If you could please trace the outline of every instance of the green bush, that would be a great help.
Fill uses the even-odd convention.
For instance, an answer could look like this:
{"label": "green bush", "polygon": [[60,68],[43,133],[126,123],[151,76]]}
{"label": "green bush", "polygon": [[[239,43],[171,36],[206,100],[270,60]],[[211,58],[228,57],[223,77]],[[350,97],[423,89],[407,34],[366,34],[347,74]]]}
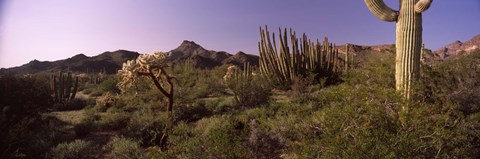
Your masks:
{"label": "green bush", "polygon": [[96,104],[94,108],[95,109],[100,112],[104,112],[109,108],[115,106],[118,99],[119,99],[118,95],[111,92],[108,92],[101,96],[96,99]]}
{"label": "green bush", "polygon": [[[343,76],[346,83],[325,88],[316,95],[320,109],[314,109],[312,115],[304,114],[301,122],[293,120],[293,122],[280,118],[276,119],[279,123],[273,124],[275,128],[281,125],[296,125],[293,123],[302,123],[308,127],[291,129],[302,129],[304,135],[283,135],[286,139],[301,142],[299,145],[290,143],[286,145],[293,150],[292,156],[303,158],[423,158],[469,158],[473,156],[478,156],[479,138],[478,131],[480,127],[478,119],[467,117],[462,112],[461,105],[453,104],[447,100],[441,104],[436,103],[410,102],[405,101],[394,89],[393,64],[387,61],[392,61],[393,57],[387,54],[387,56],[377,55],[365,61],[362,68],[351,70]],[[297,136],[306,136],[307,137],[299,140]],[[297,115],[298,112],[287,111]],[[280,128],[279,134],[283,134]]]}
{"label": "green bush", "polygon": [[89,142],[77,139],[76,141],[66,143],[62,143],[58,145],[50,150],[49,155],[50,158],[59,159],[82,159],[91,158],[93,157],[91,153],[93,152],[94,148],[92,148]]}
{"label": "green bush", "polygon": [[117,87],[118,81],[119,83],[119,78],[116,76],[112,76],[110,77],[109,77],[105,80],[99,84],[98,88],[103,92],[105,92],[120,93],[120,89]]}
{"label": "green bush", "polygon": [[418,93],[419,99],[429,103],[434,103],[443,104],[451,101],[460,105],[463,113],[470,114],[480,111],[480,89],[480,65],[478,64],[480,61],[480,49],[467,55],[461,55],[431,66],[425,65],[422,69],[422,77],[417,91]]}
{"label": "green bush", "polygon": [[88,135],[91,131],[95,129],[95,124],[93,120],[87,120],[89,119],[85,120],[84,120],[80,123],[74,126],[74,131],[77,137],[84,137]]}
{"label": "green bush", "polygon": [[58,103],[54,104],[54,109],[58,111],[65,111],[78,110],[82,109],[87,105],[87,101],[84,100],[79,98],[72,99],[69,103],[65,104]]}
{"label": "green bush", "polygon": [[169,138],[172,145],[165,156],[177,158],[246,158],[249,154],[247,149],[241,139],[246,136],[246,126],[244,123],[240,122],[231,116],[223,115],[225,116],[216,116],[208,118],[204,118],[196,122],[195,127],[191,128],[192,125],[189,125],[183,122],[174,127]]}
{"label": "green bush", "polygon": [[103,92],[99,90],[97,90],[93,91],[90,95],[93,97],[98,97],[102,95],[103,95],[104,92]]}
{"label": "green bush", "polygon": [[140,141],[145,145],[153,146],[155,145],[159,145],[161,139],[164,134],[163,130],[164,130],[167,125],[171,125],[167,117],[167,113],[155,113],[150,110],[146,109],[142,109],[132,114],[130,119],[126,125],[126,132],[125,134],[129,137],[134,138]]}
{"label": "green bush", "polygon": [[272,87],[264,77],[260,75],[252,76],[253,75],[246,76],[238,75],[226,81],[229,89],[234,93],[235,100],[239,106],[246,107],[253,107],[264,104],[268,103],[272,94]]}
{"label": "green bush", "polygon": [[117,112],[113,113],[108,113],[102,116],[98,122],[99,127],[102,129],[107,130],[119,130],[125,128],[125,125],[129,122],[130,118],[130,114],[125,112]]}
{"label": "green bush", "polygon": [[53,135],[43,128],[41,114],[50,110],[53,108],[53,103],[48,87],[48,80],[39,80],[35,78],[30,78],[16,77],[12,75],[2,75],[0,78],[0,115],[0,151],[1,149],[0,158],[12,158],[12,156],[38,156],[45,152],[48,147],[54,141],[45,141],[41,139],[50,139],[49,135]]}
{"label": "green bush", "polygon": [[184,121],[189,122],[196,121],[203,118],[211,115],[212,113],[211,111],[207,109],[205,105],[206,105],[205,102],[201,101],[198,101],[190,105],[177,105],[174,112],[175,114],[175,120],[178,121]]}
{"label": "green bush", "polygon": [[106,144],[103,149],[107,151],[110,151],[112,155],[112,158],[119,159],[135,159],[144,158],[144,154],[142,152],[142,148],[140,147],[140,143],[132,139],[121,137],[114,137],[111,141]]}
{"label": "green bush", "polygon": [[93,91],[92,89],[85,89],[81,92],[87,95],[91,94]]}

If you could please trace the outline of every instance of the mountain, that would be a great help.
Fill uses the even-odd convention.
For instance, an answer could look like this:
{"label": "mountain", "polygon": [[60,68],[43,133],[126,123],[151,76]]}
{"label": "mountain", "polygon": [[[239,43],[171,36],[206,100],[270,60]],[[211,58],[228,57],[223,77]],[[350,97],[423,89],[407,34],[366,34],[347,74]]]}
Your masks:
{"label": "mountain", "polygon": [[250,55],[243,52],[239,52],[234,55],[232,55],[224,51],[218,51],[208,50],[199,45],[192,41],[184,40],[180,46],[175,49],[170,51],[170,55],[168,59],[169,62],[177,62],[182,61],[188,59],[195,60],[197,67],[204,68],[210,68],[223,65],[224,64],[231,64],[239,66],[243,66],[244,63],[249,63],[253,65],[257,66],[259,57],[255,55]]}
{"label": "mountain", "polygon": [[[21,66],[10,68],[4,68],[0,69],[0,74],[9,73],[20,74],[24,74],[28,73],[32,74],[36,73],[55,72],[62,70],[69,70],[75,72],[80,72],[84,73],[91,72],[102,72],[104,71],[108,74],[114,74],[120,69],[125,61],[135,59],[139,56],[139,53],[125,50],[119,50],[112,52],[105,52],[97,56],[89,57],[83,54],[79,54],[67,59],[52,61],[43,61],[33,60],[28,63]],[[244,63],[249,63],[252,65],[257,66],[259,57],[255,55],[250,55],[243,52],[239,52],[234,55],[228,53],[224,51],[215,51],[206,49],[192,41],[184,40],[180,46],[175,49],[168,52],[170,55],[166,61],[174,63],[190,59],[196,62],[197,67],[204,68],[210,68],[226,64],[230,64],[239,66],[243,66]]]}
{"label": "mountain", "polygon": [[[43,61],[33,60],[28,63],[18,67],[0,69],[0,74],[9,73],[17,73],[21,74],[30,73],[53,72],[64,70],[68,70],[76,72],[100,72],[104,71],[109,74],[113,74],[117,72],[125,61],[134,59],[138,57],[140,53],[124,50],[119,50],[112,52],[105,52],[97,56],[89,57],[83,54],[79,54],[67,59],[55,61]],[[241,51],[233,55],[223,51],[219,51],[209,50],[192,41],[185,40],[176,48],[170,51],[167,61],[174,63],[183,61],[189,59],[196,62],[197,67],[204,68],[211,68],[227,64],[232,65],[236,65],[242,67],[245,63],[249,63],[254,66],[258,66],[259,56],[247,54]],[[476,49],[480,48],[480,34],[463,43],[460,41],[456,41],[437,50],[433,51],[426,49],[424,56],[426,61],[435,61],[442,60],[448,57],[470,52]],[[367,54],[383,51],[395,52],[395,47],[393,44],[366,46],[351,44],[349,49],[349,53],[355,56],[354,61],[361,62],[365,59]],[[339,49],[340,57],[343,59],[345,52],[345,45],[340,45],[335,47]]]}
{"label": "mountain", "polygon": [[62,70],[69,70],[75,72],[101,72],[105,71],[106,73],[111,74],[116,73],[125,61],[137,58],[139,55],[139,53],[125,50],[119,50],[112,52],[105,52],[97,56],[89,57],[83,54],[79,54],[67,59],[54,61],[43,61],[33,60],[28,63],[21,66],[6,69],[4,68],[0,69],[0,74],[7,73],[23,74],[28,73],[34,74],[35,73],[50,72],[54,72]]}
{"label": "mountain", "polygon": [[452,56],[458,55],[464,53],[469,53],[476,49],[480,48],[480,35],[478,35],[463,43],[460,41],[455,41],[441,48],[440,48],[433,52],[440,60]]}

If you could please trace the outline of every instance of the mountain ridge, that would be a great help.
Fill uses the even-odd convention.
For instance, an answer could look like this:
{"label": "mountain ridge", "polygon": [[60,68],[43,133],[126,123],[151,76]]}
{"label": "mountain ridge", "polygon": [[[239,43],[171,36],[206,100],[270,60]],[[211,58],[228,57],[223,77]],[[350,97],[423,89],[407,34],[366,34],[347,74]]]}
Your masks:
{"label": "mountain ridge", "polygon": [[433,54],[437,56],[439,61],[449,57],[458,55],[463,53],[467,53],[467,54],[475,50],[480,48],[480,34],[479,34],[464,42],[459,41],[461,40],[456,40],[451,43],[444,46],[434,51],[433,50]]}
{"label": "mountain ridge", "polygon": [[[51,61],[43,61],[33,60],[21,66],[0,69],[0,74],[10,73],[19,74],[30,74],[46,72],[54,72],[62,70],[69,70],[74,72],[89,73],[100,72],[104,71],[109,74],[115,74],[125,61],[137,58],[140,54],[137,52],[125,50],[107,51],[95,56],[90,57],[83,54],[78,54],[66,59]],[[259,56],[250,54],[240,51],[234,54],[223,51],[208,50],[193,41],[184,40],[178,47],[168,52],[169,56],[167,60],[169,62],[175,63],[190,59],[196,62],[197,67],[204,68],[211,68],[227,64],[241,66],[246,63],[256,66],[258,66]],[[464,42],[457,40],[434,51],[426,49],[428,61],[441,61],[447,58],[462,54],[471,52],[476,49],[480,49],[480,34]],[[361,61],[364,54],[370,52],[379,52],[386,49],[394,49],[394,44],[385,44],[368,46],[362,45],[350,44],[349,53],[354,54],[357,59]],[[345,44],[336,46],[340,54],[345,54]]]}

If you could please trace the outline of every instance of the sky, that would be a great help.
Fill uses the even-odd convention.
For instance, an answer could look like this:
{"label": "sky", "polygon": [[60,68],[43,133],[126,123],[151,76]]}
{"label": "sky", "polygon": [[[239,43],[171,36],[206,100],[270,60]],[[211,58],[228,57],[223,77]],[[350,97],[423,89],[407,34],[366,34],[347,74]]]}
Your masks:
{"label": "sky", "polygon": [[[293,28],[297,33],[305,33],[312,39],[322,38],[328,36],[329,40],[338,44],[350,43],[364,45],[391,44],[395,43],[395,23],[381,21],[371,14],[365,5],[363,0],[0,0],[0,68],[19,66],[35,59],[42,61],[52,61],[67,58],[82,53],[88,56],[94,56],[106,51],[113,51],[122,49],[146,53],[157,51],[169,51],[179,46],[183,40],[191,40],[207,49],[221,51],[226,51],[233,54],[239,51],[243,51],[250,54],[258,54],[259,27],[268,25],[270,31],[277,31],[279,27]],[[480,33],[480,0],[434,0],[430,9],[423,14],[423,40],[427,48],[437,49],[456,40],[465,41]],[[398,0],[384,0],[391,8],[398,9]]]}

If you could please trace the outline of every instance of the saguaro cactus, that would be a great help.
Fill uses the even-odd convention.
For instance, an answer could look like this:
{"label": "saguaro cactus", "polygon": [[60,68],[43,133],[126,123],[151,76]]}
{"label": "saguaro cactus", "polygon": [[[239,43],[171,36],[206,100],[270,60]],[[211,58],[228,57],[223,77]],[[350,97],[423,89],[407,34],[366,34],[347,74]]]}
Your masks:
{"label": "saguaro cactus", "polygon": [[345,71],[348,71],[349,59],[349,48],[350,44],[347,43],[345,46],[345,57],[344,62],[345,66],[343,67],[345,67]]}
{"label": "saguaro cactus", "polygon": [[400,0],[400,8],[398,12],[390,8],[381,0],[365,0],[366,5],[372,13],[380,19],[384,21],[397,23],[396,32],[396,70],[395,74],[396,84],[396,89],[402,92],[407,99],[411,97],[411,89],[412,81],[419,77],[420,59],[422,40],[422,13],[430,7],[432,0]]}

